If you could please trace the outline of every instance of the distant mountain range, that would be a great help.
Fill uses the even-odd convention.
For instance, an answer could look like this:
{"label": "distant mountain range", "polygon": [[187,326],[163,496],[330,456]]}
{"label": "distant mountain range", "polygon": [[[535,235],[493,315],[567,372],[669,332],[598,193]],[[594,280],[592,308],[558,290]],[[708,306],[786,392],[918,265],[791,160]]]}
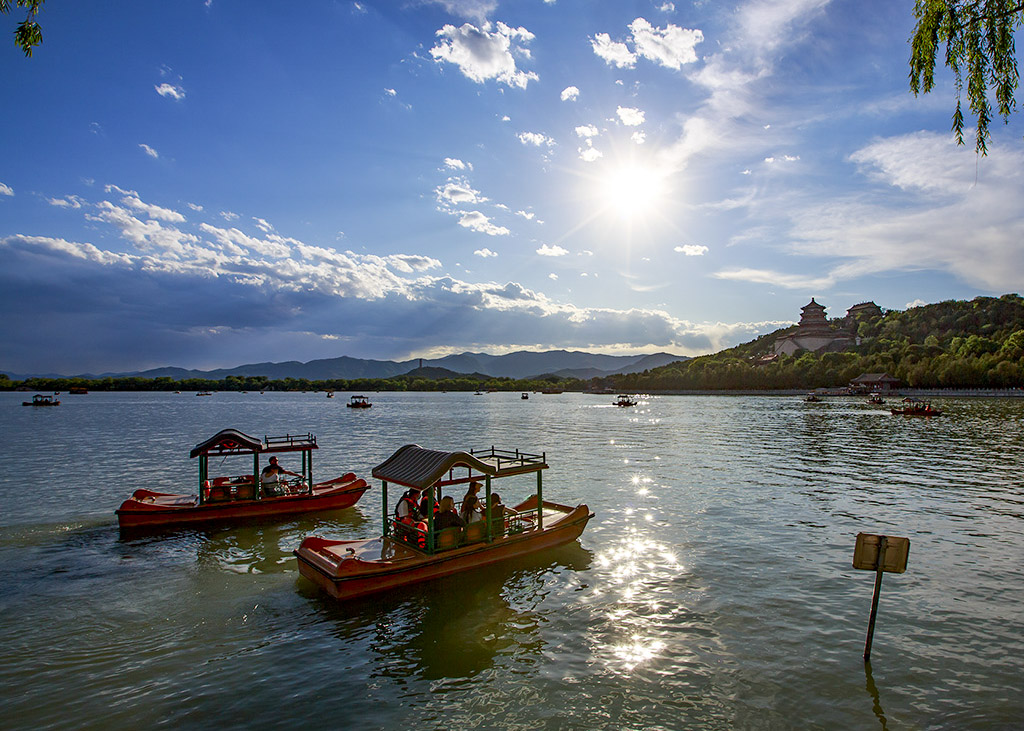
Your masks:
{"label": "distant mountain range", "polygon": [[[499,356],[482,353],[464,353],[436,359],[415,359],[398,362],[341,357],[315,360],[304,363],[296,361],[247,364],[228,369],[200,370],[164,367],[138,372],[95,375],[80,374],[84,378],[135,376],[146,378],[169,377],[174,380],[197,378],[221,380],[229,376],[264,376],[274,380],[289,378],[316,380],[372,378],[387,378],[405,374],[417,368],[440,368],[460,374],[482,374],[487,376],[523,379],[547,375],[585,379],[628,373],[637,373],[689,358],[665,353],[629,356],[616,356],[573,351],[555,350],[543,352],[520,351]],[[27,376],[8,374],[12,380],[24,380]]]}

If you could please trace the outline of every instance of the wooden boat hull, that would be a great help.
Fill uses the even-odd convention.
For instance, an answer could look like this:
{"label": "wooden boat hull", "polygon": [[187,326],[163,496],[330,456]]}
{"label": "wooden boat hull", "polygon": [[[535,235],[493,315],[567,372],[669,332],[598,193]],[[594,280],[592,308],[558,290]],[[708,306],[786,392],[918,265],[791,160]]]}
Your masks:
{"label": "wooden boat hull", "polygon": [[141,489],[135,491],[116,511],[120,528],[162,527],[207,522],[240,520],[341,509],[353,506],[370,486],[350,473],[342,478],[315,485],[312,494],[294,494],[256,500],[249,499],[199,503],[196,495],[177,495]]}
{"label": "wooden boat hull", "polygon": [[568,543],[578,538],[593,515],[585,504],[572,508],[545,501],[544,507],[565,512],[549,525],[545,517],[545,528],[504,537],[491,542],[474,543],[431,555],[416,550],[405,544],[389,538],[355,541],[336,541],[315,537],[306,538],[295,552],[300,573],[335,599],[344,600],[392,590],[411,584],[433,579],[511,559]]}

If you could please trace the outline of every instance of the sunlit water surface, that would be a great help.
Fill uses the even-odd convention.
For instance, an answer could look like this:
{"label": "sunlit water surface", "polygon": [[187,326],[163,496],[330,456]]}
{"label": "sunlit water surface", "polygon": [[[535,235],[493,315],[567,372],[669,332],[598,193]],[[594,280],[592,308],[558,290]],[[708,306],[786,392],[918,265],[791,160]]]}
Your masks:
{"label": "sunlit water surface", "polygon": [[[652,397],[635,408],[615,408],[609,395],[372,394],[372,410],[345,409],[346,394],[130,394],[63,395],[58,408],[23,408],[24,394],[0,394],[0,702],[4,728],[232,727],[597,729],[856,728],[1019,728],[1024,720],[1024,399],[945,399],[939,419],[903,418],[851,398],[809,405],[794,397]],[[113,510],[137,486],[193,493],[198,468],[188,449],[226,426],[259,436],[312,431],[320,438],[314,473],[323,479],[351,470],[369,478],[370,469],[406,442],[441,449],[499,446],[546,453],[545,497],[568,504],[587,503],[596,514],[579,542],[531,558],[410,588],[401,594],[337,605],[299,575],[291,551],[309,534],[352,539],[380,532],[379,483],[352,509],[297,519],[142,536],[120,536]],[[862,659],[874,574],[850,568],[855,537],[860,531],[910,537],[909,571],[885,576],[870,667]],[[500,485],[507,504],[532,492],[528,481]]]}

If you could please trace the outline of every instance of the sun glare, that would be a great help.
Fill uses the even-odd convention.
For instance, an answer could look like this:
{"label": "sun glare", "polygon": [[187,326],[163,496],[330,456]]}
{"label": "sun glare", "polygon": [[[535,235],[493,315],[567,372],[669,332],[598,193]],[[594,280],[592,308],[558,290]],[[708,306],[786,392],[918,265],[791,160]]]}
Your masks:
{"label": "sun glare", "polygon": [[629,219],[644,216],[659,209],[664,201],[666,190],[665,176],[653,166],[635,163],[630,163],[610,168],[599,181],[600,195],[605,208],[620,217]]}

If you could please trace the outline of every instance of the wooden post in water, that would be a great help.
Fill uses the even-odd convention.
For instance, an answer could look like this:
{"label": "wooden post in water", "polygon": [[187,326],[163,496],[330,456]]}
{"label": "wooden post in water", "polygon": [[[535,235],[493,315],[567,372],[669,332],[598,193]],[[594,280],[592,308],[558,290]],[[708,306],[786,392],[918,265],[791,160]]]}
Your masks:
{"label": "wooden post in water", "polygon": [[888,540],[887,536],[882,535],[879,541],[878,554],[876,558],[876,575],[873,595],[864,652],[864,657],[865,661],[870,660],[870,655],[877,612],[883,575],[883,559],[887,546]]}
{"label": "wooden post in water", "polygon": [[876,572],[872,602],[864,653],[864,660],[869,662],[883,575],[885,571],[903,573],[906,569],[910,543],[908,538],[860,533],[857,537],[853,562],[853,569],[872,570]]}

